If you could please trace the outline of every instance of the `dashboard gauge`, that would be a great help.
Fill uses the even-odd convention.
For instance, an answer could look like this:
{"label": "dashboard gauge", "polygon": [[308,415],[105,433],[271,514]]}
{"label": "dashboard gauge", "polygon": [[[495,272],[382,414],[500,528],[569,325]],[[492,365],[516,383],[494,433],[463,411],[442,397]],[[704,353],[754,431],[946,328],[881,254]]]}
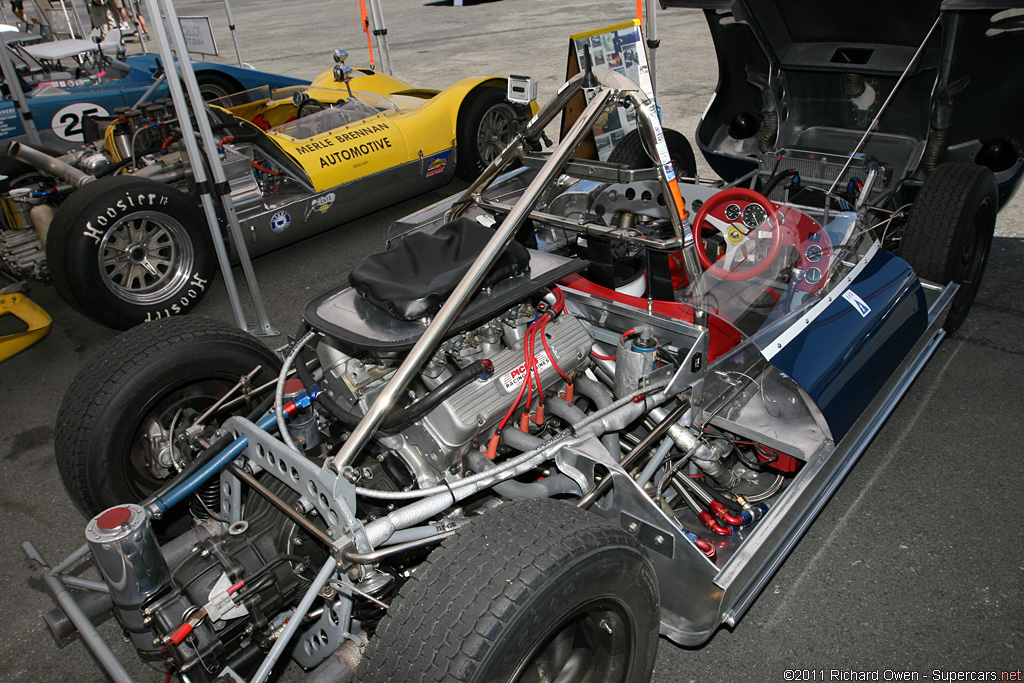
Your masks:
{"label": "dashboard gauge", "polygon": [[823,254],[822,248],[819,245],[813,244],[808,246],[804,255],[805,259],[810,262],[817,262],[822,258]]}
{"label": "dashboard gauge", "polygon": [[807,269],[804,275],[804,281],[811,285],[814,285],[820,282],[822,278],[822,272],[816,267],[812,267]]}
{"label": "dashboard gauge", "polygon": [[751,229],[757,228],[764,223],[767,218],[767,212],[762,206],[756,203],[750,203],[742,212],[742,219],[745,226]]}
{"label": "dashboard gauge", "polygon": [[725,215],[728,221],[735,221],[740,219],[741,215],[741,209],[737,204],[733,203],[728,205],[725,210]]}

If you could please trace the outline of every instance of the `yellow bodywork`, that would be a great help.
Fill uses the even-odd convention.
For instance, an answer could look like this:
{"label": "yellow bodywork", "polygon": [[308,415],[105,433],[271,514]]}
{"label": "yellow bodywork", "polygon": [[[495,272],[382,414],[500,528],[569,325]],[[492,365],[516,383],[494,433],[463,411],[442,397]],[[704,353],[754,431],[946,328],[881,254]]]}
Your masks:
{"label": "yellow bodywork", "polygon": [[[277,129],[283,126],[295,133],[298,126],[284,126],[296,118],[296,107],[291,98],[264,100],[232,108],[231,112],[237,117],[251,122],[257,120],[270,139],[306,171],[315,190],[323,191],[396,166],[421,159],[428,165],[430,157],[454,148],[459,109],[466,96],[477,87],[505,88],[506,79],[495,77],[472,77],[464,79],[441,91],[418,89],[390,76],[370,71],[359,71],[346,84],[335,82],[332,72],[325,72],[303,90],[308,97],[329,106],[352,97],[362,101],[379,101],[378,96],[387,100],[396,108],[306,137],[294,137]],[[454,163],[446,159],[434,163]]]}
{"label": "yellow bodywork", "polygon": [[51,318],[43,309],[29,299],[22,293],[0,293],[0,316],[10,314],[20,319],[28,328],[23,332],[0,336],[0,361],[10,357],[40,340],[46,335],[51,326]]}

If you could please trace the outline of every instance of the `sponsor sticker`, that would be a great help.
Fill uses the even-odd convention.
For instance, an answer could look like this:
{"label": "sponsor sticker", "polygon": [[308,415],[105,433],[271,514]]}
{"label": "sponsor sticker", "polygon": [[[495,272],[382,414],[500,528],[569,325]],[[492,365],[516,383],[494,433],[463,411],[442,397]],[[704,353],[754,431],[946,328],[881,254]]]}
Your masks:
{"label": "sponsor sticker", "polygon": [[291,220],[290,215],[284,211],[279,211],[272,216],[270,224],[271,229],[276,233],[282,232],[289,227]]}
{"label": "sponsor sticker", "polygon": [[841,296],[848,301],[863,318],[870,314],[871,309],[864,300],[851,290],[847,289]]}
{"label": "sponsor sticker", "polygon": [[[506,393],[510,393],[518,391],[519,385],[528,377],[526,363],[525,361],[501,376],[500,381],[503,388]],[[542,351],[536,355],[537,365],[541,371],[551,366],[551,362],[546,353]]]}
{"label": "sponsor sticker", "polygon": [[428,178],[443,173],[447,165],[449,155],[448,151],[430,157],[424,178]]}
{"label": "sponsor sticker", "polygon": [[311,210],[316,212],[323,213],[327,212],[331,208],[337,196],[333,192],[318,197],[314,197],[311,201]]}

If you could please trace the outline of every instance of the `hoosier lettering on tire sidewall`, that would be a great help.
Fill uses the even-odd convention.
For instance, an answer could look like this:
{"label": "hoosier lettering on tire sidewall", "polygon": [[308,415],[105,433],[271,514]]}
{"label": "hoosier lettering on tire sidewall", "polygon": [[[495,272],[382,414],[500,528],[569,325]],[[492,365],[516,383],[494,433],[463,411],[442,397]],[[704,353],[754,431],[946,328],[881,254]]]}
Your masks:
{"label": "hoosier lettering on tire sidewall", "polygon": [[79,189],[63,203],[54,218],[47,239],[47,258],[54,282],[61,295],[76,308],[104,324],[121,329],[152,320],[190,312],[209,289],[216,264],[205,218],[191,199],[172,187],[142,178],[116,177],[96,181]]}

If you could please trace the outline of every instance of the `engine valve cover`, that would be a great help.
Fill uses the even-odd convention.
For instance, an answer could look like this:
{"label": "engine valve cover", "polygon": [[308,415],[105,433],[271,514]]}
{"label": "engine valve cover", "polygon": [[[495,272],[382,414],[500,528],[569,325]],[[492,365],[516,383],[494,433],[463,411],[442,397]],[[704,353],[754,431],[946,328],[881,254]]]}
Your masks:
{"label": "engine valve cover", "polygon": [[[424,423],[431,435],[440,443],[452,449],[462,446],[495,426],[508,409],[526,376],[526,365],[522,346],[515,349],[506,349],[490,357],[496,371],[486,380],[478,380],[464,387],[424,418]],[[546,329],[548,346],[558,366],[566,373],[575,370],[588,355],[592,345],[592,338],[577,319],[569,314],[564,314],[547,324]],[[553,384],[559,376],[538,338],[535,350],[543,386]]]}

